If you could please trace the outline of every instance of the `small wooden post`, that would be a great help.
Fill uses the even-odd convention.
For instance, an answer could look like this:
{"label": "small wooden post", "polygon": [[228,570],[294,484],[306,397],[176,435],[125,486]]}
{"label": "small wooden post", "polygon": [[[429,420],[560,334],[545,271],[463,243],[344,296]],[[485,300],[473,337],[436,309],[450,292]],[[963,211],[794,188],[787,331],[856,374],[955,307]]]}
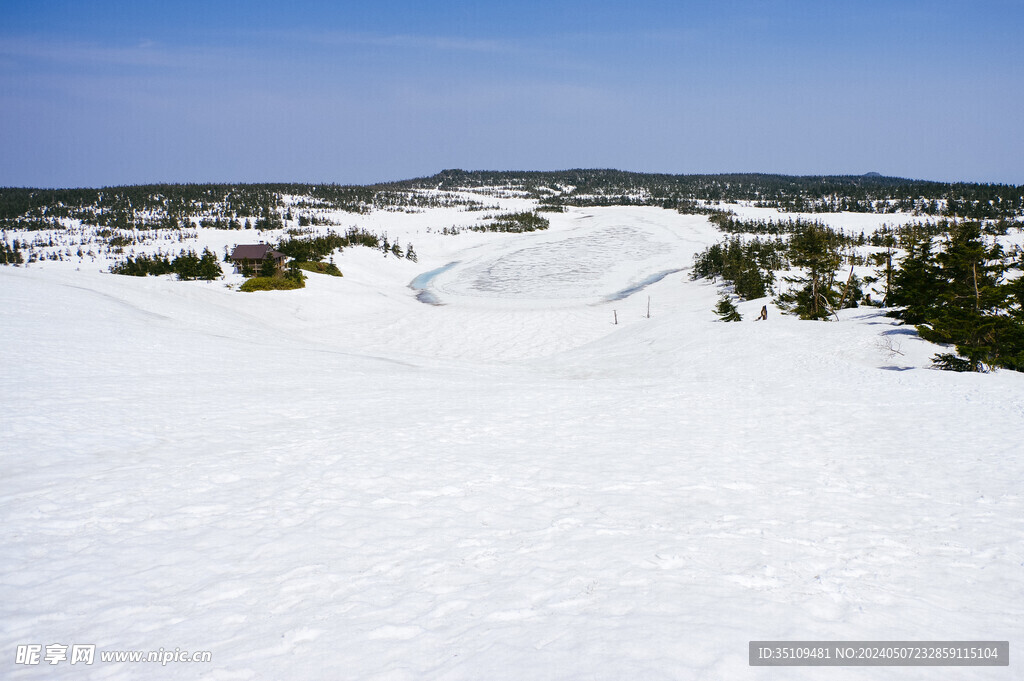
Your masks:
{"label": "small wooden post", "polygon": [[614,322],[615,325],[617,325],[617,311],[615,310],[613,310]]}

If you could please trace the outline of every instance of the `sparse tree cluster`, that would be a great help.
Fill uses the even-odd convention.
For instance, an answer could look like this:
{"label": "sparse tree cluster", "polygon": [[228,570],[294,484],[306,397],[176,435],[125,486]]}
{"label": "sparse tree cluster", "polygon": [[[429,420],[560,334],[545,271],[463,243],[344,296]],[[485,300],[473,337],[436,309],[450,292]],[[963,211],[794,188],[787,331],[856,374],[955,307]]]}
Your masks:
{"label": "sparse tree cluster", "polygon": [[388,253],[392,252],[393,245],[387,242],[386,238],[361,229],[351,228],[344,235],[330,230],[325,234],[301,235],[293,232],[291,236],[278,243],[277,250],[295,260],[301,262],[319,262],[337,250],[353,246],[363,246],[373,248],[380,248]]}
{"label": "sparse tree cluster", "polygon": [[515,233],[531,232],[548,229],[551,221],[535,212],[520,212],[501,215],[482,225],[471,227],[475,231],[481,231]]}
{"label": "sparse tree cluster", "polygon": [[15,240],[9,245],[5,239],[0,239],[0,264],[5,265],[21,265],[24,261],[24,257],[22,254],[17,240]]}
{"label": "sparse tree cluster", "polygon": [[115,274],[134,276],[156,276],[175,273],[180,280],[212,280],[221,277],[223,273],[216,255],[208,249],[204,249],[201,256],[192,251],[182,251],[180,255],[172,259],[166,255],[140,255],[136,257],[129,257],[122,261],[111,266],[110,271]]}
{"label": "sparse tree cluster", "polygon": [[780,240],[764,241],[756,238],[746,242],[741,237],[733,237],[710,247],[695,256],[694,266],[690,277],[694,279],[720,277],[731,282],[737,295],[742,299],[749,300],[763,297],[767,295],[774,280],[774,271],[786,268],[786,244]]}
{"label": "sparse tree cluster", "polygon": [[[882,304],[896,308],[891,314],[917,327],[922,338],[955,347],[956,352],[938,353],[933,361],[937,367],[957,371],[979,371],[992,366],[1024,371],[1024,264],[1019,249],[1008,254],[995,238],[1008,228],[998,222],[948,221],[913,223],[898,228],[882,227],[869,237],[845,235],[820,223],[797,220],[779,225],[765,221],[752,225],[725,215],[714,220],[726,231],[788,234],[788,240],[745,242],[735,235],[695,256],[692,278],[722,278],[731,282],[737,295],[746,300],[767,295],[766,285],[779,269],[792,269],[795,273],[782,277],[786,285],[774,300],[781,308],[804,319],[828,319],[841,309],[871,301],[861,290],[865,283],[882,286]],[[730,299],[723,296],[714,310],[722,319],[735,320]],[[876,267],[876,275],[860,280],[853,266],[869,263]],[[853,247],[868,244],[875,250],[866,258],[854,254]]]}

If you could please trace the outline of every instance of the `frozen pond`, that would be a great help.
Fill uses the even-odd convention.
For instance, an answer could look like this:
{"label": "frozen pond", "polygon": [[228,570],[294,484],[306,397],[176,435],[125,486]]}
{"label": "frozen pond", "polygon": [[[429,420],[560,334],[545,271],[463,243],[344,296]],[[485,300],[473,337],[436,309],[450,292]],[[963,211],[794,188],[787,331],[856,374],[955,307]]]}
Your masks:
{"label": "frozen pond", "polygon": [[482,253],[477,253],[418,276],[409,286],[419,291],[418,299],[433,304],[459,298],[478,298],[516,300],[577,300],[583,302],[600,302],[622,299],[680,270],[692,261],[693,246],[675,231],[660,223],[639,221],[627,223],[609,213],[581,221],[568,230],[508,239]]}

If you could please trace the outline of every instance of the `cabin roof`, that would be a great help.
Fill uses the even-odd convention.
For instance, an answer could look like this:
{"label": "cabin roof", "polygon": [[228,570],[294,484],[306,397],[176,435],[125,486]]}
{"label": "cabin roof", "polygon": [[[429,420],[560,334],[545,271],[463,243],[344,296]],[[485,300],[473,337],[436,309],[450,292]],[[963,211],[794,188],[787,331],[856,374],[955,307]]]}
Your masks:
{"label": "cabin roof", "polygon": [[230,256],[232,260],[262,260],[269,256],[275,259],[283,258],[284,254],[272,249],[271,245],[267,244],[251,244],[247,245],[236,245]]}

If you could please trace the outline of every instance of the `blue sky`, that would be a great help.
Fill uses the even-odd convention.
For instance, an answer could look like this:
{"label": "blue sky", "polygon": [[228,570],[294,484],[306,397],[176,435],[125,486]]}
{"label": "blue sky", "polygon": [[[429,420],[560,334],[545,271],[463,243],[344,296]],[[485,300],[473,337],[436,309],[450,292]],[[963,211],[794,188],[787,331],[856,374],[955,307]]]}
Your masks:
{"label": "blue sky", "polygon": [[915,178],[1024,183],[1024,0],[918,1],[793,0],[584,2],[344,1],[73,2],[2,0],[0,4],[0,186],[93,186],[155,182],[250,182],[273,181],[367,183],[433,174],[443,168],[548,170],[587,167],[675,173],[758,172],[809,174],[878,172]]}

